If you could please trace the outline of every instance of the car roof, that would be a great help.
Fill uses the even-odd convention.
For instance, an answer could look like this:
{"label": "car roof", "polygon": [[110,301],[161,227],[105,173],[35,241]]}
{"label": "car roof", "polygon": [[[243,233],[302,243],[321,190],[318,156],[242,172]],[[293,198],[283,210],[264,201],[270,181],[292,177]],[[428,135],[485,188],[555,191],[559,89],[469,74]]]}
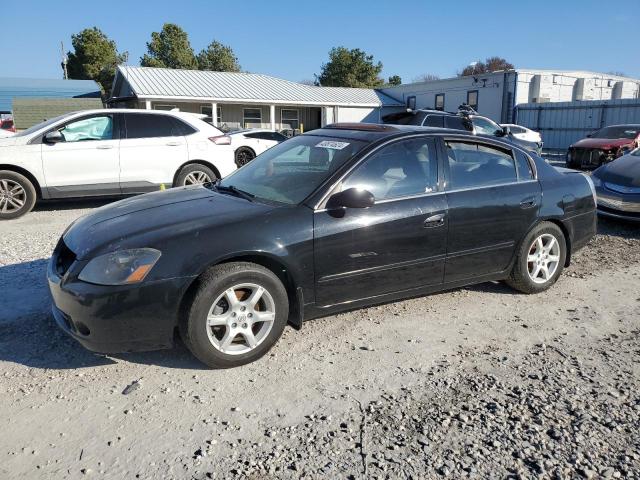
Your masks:
{"label": "car roof", "polygon": [[466,135],[473,137],[478,137],[470,132],[454,129],[406,125],[363,123],[334,123],[321,128],[306,132],[302,135],[319,136],[324,136],[342,138],[349,138],[354,140],[375,141],[386,137],[397,136],[402,136],[402,134],[419,133],[424,133]]}

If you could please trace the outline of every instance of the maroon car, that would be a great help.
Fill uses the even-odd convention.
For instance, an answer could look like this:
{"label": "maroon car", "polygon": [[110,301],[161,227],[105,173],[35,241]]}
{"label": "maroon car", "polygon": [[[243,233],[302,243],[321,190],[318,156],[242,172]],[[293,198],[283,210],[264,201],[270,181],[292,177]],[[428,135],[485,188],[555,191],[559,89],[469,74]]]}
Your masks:
{"label": "maroon car", "polygon": [[588,169],[596,168],[603,164],[611,161],[640,146],[640,124],[629,124],[627,125],[614,125],[602,128],[573,144],[569,147],[567,155],[567,166],[571,168]]}

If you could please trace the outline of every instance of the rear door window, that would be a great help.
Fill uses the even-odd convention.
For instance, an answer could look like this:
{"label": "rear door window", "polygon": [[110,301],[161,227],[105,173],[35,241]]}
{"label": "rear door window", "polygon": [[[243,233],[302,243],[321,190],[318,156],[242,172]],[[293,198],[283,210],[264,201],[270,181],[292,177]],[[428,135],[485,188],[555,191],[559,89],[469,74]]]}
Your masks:
{"label": "rear door window", "polygon": [[125,113],[127,138],[131,139],[140,138],[150,138],[163,137],[178,136],[182,135],[174,122],[172,122],[172,118],[166,115],[157,114]]}
{"label": "rear door window", "polygon": [[517,178],[516,167],[511,151],[472,142],[459,142],[447,141],[446,147],[449,169],[449,175],[448,190],[455,189],[481,187],[516,182]]}

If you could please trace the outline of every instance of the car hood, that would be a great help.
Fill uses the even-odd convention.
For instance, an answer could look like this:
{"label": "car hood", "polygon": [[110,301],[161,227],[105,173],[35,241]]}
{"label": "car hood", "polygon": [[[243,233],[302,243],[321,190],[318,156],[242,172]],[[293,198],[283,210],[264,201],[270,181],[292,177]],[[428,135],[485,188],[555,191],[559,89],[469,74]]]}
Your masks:
{"label": "car hood", "polygon": [[194,186],[169,189],[130,198],[101,207],[75,221],[63,235],[64,242],[76,255],[78,259],[124,248],[136,248],[142,246],[153,246],[173,236],[232,223],[259,215],[263,215],[275,207],[229,195],[219,193],[201,186]]}
{"label": "car hood", "polygon": [[592,173],[603,182],[626,187],[640,187],[640,156],[636,156],[628,154],[618,158],[612,162],[605,165]]}
{"label": "car hood", "polygon": [[589,138],[585,138],[573,144],[572,147],[584,148],[593,149],[597,148],[600,149],[607,149],[618,148],[623,146],[632,144],[634,140],[625,138],[617,139]]}
{"label": "car hood", "polygon": [[7,147],[14,146],[20,143],[20,141],[21,137],[18,137],[11,136],[7,137],[0,137],[0,148],[3,147]]}

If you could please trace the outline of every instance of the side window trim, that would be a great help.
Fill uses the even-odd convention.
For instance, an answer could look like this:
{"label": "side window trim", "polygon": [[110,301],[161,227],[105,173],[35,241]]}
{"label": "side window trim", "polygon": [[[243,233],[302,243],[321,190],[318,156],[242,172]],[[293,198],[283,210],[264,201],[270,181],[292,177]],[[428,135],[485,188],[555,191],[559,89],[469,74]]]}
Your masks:
{"label": "side window trim", "polygon": [[438,151],[439,138],[426,134],[416,134],[388,140],[369,151],[361,158],[351,165],[347,170],[340,173],[338,179],[330,181],[324,193],[318,202],[313,207],[314,212],[317,212],[326,210],[326,203],[331,195],[337,192],[342,185],[344,181],[352,172],[382,149],[392,144],[403,140],[424,138],[426,141],[431,142],[435,156],[437,172],[437,181],[432,192],[427,192],[419,194],[393,198],[385,200],[380,200],[380,202],[395,201],[444,193],[444,187],[441,155]]}

